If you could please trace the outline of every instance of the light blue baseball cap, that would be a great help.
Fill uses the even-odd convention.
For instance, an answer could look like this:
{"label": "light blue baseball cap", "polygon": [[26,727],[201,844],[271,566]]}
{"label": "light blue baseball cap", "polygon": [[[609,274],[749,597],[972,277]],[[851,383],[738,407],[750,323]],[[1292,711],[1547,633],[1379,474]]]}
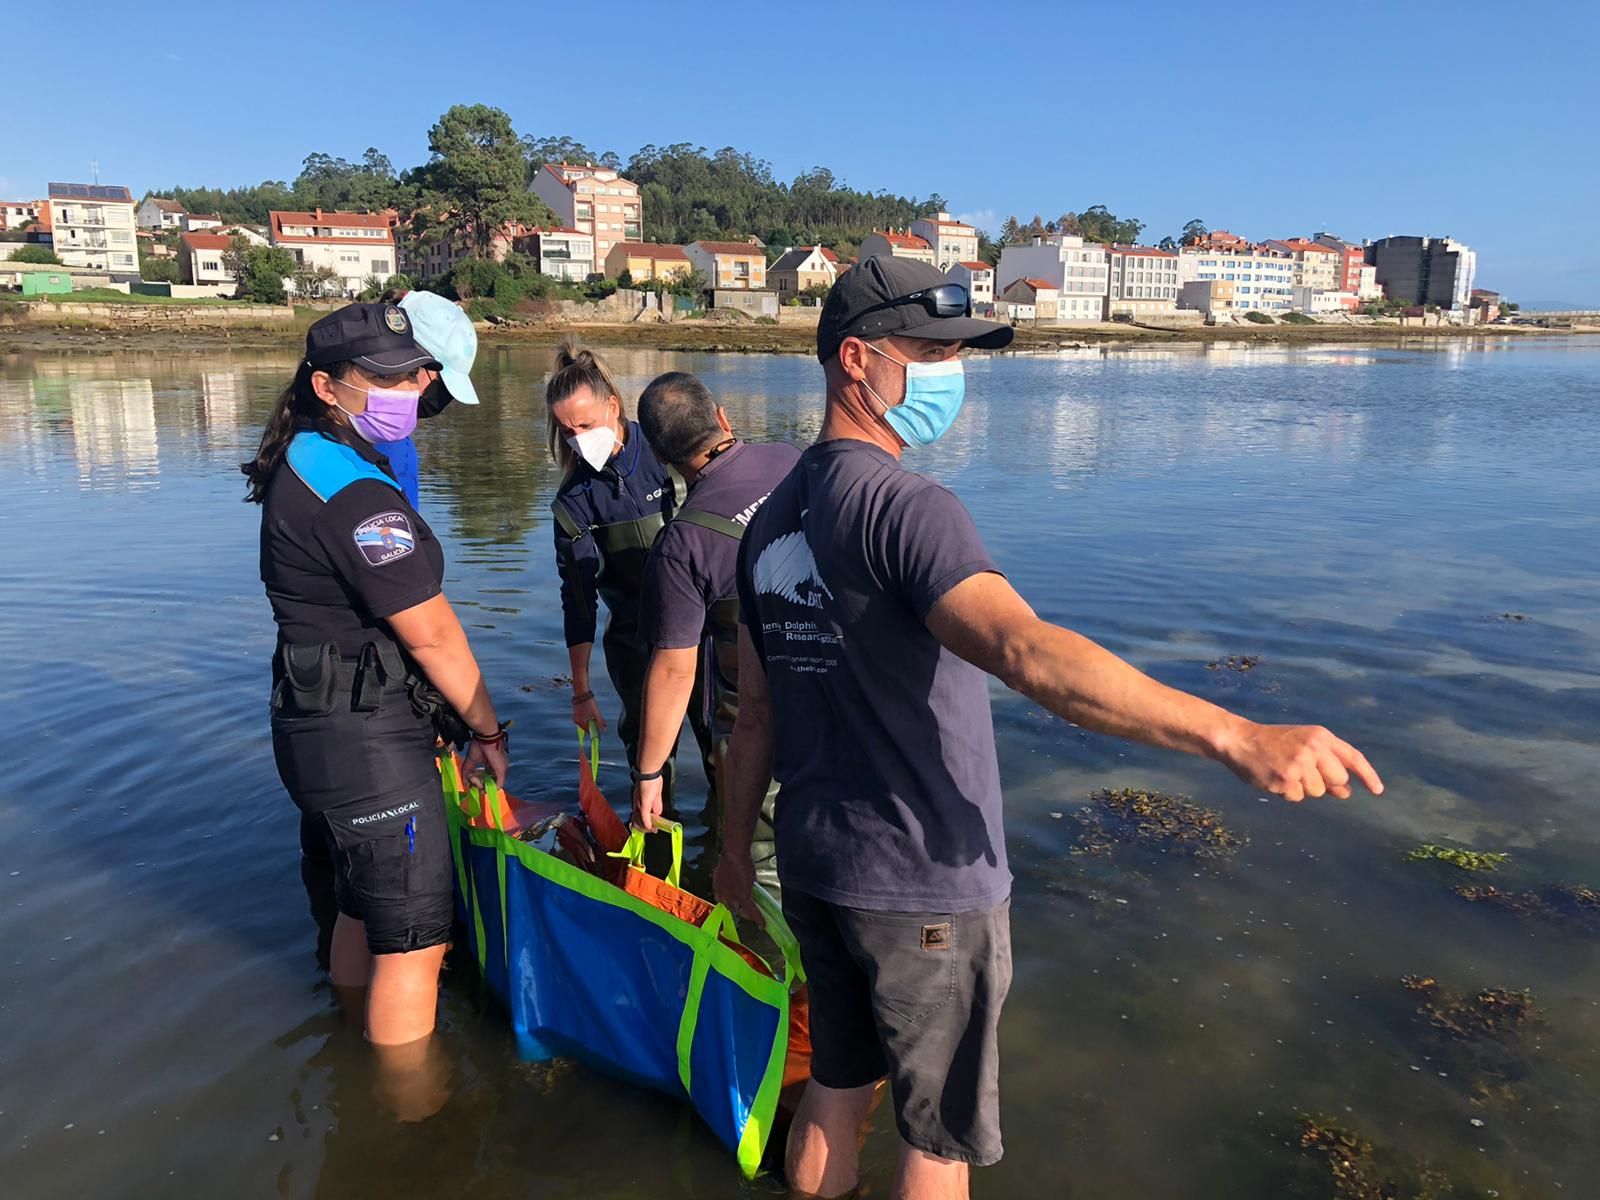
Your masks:
{"label": "light blue baseball cap", "polygon": [[441,377],[452,397],[463,404],[478,405],[479,400],[469,374],[475,360],[477,345],[477,334],[470,318],[457,304],[435,293],[413,290],[406,293],[399,303],[409,316],[415,341],[442,364]]}

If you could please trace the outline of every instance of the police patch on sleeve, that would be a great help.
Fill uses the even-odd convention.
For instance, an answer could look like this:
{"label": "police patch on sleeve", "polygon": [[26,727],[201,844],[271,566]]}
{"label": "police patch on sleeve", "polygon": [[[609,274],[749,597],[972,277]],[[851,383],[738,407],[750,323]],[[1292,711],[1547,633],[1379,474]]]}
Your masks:
{"label": "police patch on sleeve", "polygon": [[355,528],[353,536],[356,544],[369,564],[376,566],[391,562],[410,554],[415,548],[415,537],[408,515],[397,511],[390,511],[370,517]]}

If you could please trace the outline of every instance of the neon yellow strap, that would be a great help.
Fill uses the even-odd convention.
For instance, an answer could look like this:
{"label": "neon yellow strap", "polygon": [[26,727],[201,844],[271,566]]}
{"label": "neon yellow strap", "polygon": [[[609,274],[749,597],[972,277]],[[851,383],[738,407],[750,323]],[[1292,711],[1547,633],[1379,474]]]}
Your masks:
{"label": "neon yellow strap", "polygon": [[[680,886],[683,851],[683,831],[681,823],[663,819],[657,821],[657,832],[667,832],[671,835],[672,853],[671,865],[665,879],[672,887]],[[643,869],[643,856],[646,832],[635,826],[630,826],[628,839],[621,850],[608,853],[608,857],[624,859],[633,867]]]}
{"label": "neon yellow strap", "polygon": [[732,913],[719,902],[700,928],[707,936],[707,941],[697,948],[680,1021],[676,1047],[680,1079],[686,1094],[691,1094],[691,1068],[692,1048],[705,982],[711,963],[710,947],[716,945],[720,937],[733,935]]}
{"label": "neon yellow strap", "polygon": [[778,947],[783,955],[785,964],[785,984],[805,983],[806,978],[797,941],[782,912],[781,905],[765,888],[758,884],[753,888],[752,897],[763,918],[767,934]]}
{"label": "neon yellow strap", "polygon": [[585,752],[585,743],[587,737],[591,774],[597,783],[600,760],[599,729],[598,722],[591,721],[587,729],[579,728],[577,734],[577,738],[580,749],[580,759]]}

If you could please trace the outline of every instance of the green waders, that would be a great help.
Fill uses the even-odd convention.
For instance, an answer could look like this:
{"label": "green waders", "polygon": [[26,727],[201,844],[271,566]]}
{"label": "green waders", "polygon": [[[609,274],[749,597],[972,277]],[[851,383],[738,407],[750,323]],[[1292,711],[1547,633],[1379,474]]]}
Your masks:
{"label": "green waders", "polygon": [[[705,713],[713,746],[713,769],[707,773],[712,786],[708,798],[708,817],[714,816],[717,851],[721,853],[721,821],[719,797],[727,794],[726,779],[728,750],[738,713],[738,642],[739,604],[736,596],[716,600],[707,612],[708,645],[702,651],[705,667],[701,674],[705,689]],[[773,827],[774,806],[779,789],[776,780],[770,782],[758,817],[752,848],[758,882],[776,895],[779,890]],[[693,508],[679,513],[673,518],[740,540],[745,527],[732,520]]]}

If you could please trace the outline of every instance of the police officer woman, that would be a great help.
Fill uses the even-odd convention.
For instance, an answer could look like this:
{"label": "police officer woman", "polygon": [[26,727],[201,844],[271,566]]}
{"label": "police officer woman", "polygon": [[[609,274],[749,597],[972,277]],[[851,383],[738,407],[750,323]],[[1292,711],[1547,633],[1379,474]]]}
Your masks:
{"label": "police officer woman", "polygon": [[623,704],[619,732],[631,765],[636,767],[641,718],[641,693],[651,651],[639,633],[639,604],[645,564],[651,547],[671,513],[675,493],[668,472],[648,448],[636,422],[629,419],[610,370],[598,355],[569,337],[557,348],[554,372],[546,388],[549,448],[563,476],[554,504],[556,561],[560,577],[564,629],[571,667],[573,720],[581,728],[605,724],[590,685],[590,663],[597,622],[597,595],[609,612],[603,641],[607,672]]}
{"label": "police officer woman", "polygon": [[407,502],[372,440],[416,420],[420,370],[438,370],[440,362],[417,345],[405,310],[381,304],[351,304],[317,321],[307,334],[305,359],[274,407],[254,460],[243,465],[250,500],[262,505],[260,571],[278,628],[272,707],[273,745],[279,775],[295,804],[320,827],[335,865],[338,916],[329,971],[337,988],[366,988],[365,1021],[368,1040],[378,1047],[423,1046],[434,1028],[438,974],[453,920],[452,867],[441,790],[434,762],[435,714],[459,715],[469,770],[485,768],[502,781],[507,767],[505,736],[461,625],[441,590],[444,553],[430,528]]}

